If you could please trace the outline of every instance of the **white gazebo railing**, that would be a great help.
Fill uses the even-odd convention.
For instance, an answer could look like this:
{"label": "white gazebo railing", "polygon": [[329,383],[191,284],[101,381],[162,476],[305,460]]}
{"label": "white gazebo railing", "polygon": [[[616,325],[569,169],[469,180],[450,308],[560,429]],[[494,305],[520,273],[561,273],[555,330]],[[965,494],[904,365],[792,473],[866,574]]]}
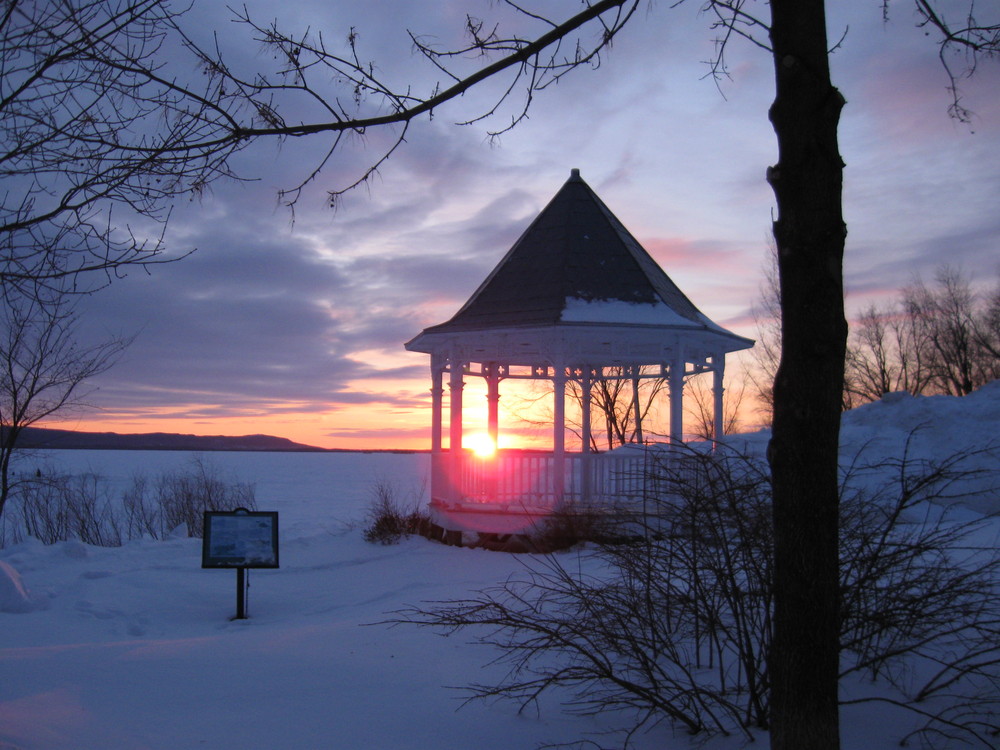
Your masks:
{"label": "white gazebo railing", "polygon": [[619,507],[636,503],[663,489],[657,485],[665,483],[649,465],[650,459],[644,452],[615,454],[565,453],[559,459],[554,453],[510,451],[487,457],[478,457],[466,452],[456,461],[454,455],[449,462],[454,481],[439,481],[433,502],[440,506],[503,512],[524,509],[544,511]]}

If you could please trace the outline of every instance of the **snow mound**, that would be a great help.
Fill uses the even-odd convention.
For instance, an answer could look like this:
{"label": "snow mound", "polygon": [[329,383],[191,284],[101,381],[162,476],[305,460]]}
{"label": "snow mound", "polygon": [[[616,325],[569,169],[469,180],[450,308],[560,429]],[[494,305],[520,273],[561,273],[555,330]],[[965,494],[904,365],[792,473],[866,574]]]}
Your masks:
{"label": "snow mound", "polygon": [[16,614],[31,612],[37,609],[27,589],[24,585],[20,575],[13,567],[0,559],[0,612]]}
{"label": "snow mound", "polygon": [[879,401],[864,405],[845,413],[843,420],[844,430],[871,430],[882,431],[890,429],[907,433],[928,428],[941,435],[949,435],[964,443],[981,441],[985,437],[996,437],[1000,424],[1000,380],[989,383],[965,397],[941,396],[914,396],[904,392],[888,393]]}
{"label": "snow mound", "polygon": [[[904,463],[917,471],[920,467],[949,465],[962,475],[950,481],[937,501],[944,505],[959,504],[980,513],[1000,512],[1000,381],[995,381],[964,397],[946,396],[914,396],[907,393],[890,393],[878,401],[857,408],[843,415],[841,434],[841,461],[843,465],[884,463],[882,482],[888,481],[895,467]],[[874,481],[878,474],[870,474],[869,479]]]}
{"label": "snow mound", "polygon": [[[963,474],[947,483],[947,492],[937,500],[944,505],[958,504],[980,513],[1000,513],[1000,380],[996,380],[964,397],[942,395],[915,396],[905,392],[889,393],[879,400],[843,413],[840,436],[840,463],[844,472],[855,472],[850,485],[866,482],[873,490],[899,480],[899,470],[905,464],[911,473],[925,470],[929,467],[947,465],[952,475]],[[763,459],[771,436],[770,429],[756,432],[728,435],[725,442],[735,452]],[[857,467],[865,467],[865,472],[857,473]]]}
{"label": "snow mound", "polygon": [[901,455],[905,449],[910,455],[931,456],[946,456],[962,450],[969,451],[1000,447],[1000,381],[993,382],[964,397],[942,395],[932,396],[914,396],[904,392],[886,394],[881,400],[853,409],[843,415],[841,433],[842,448],[857,448],[873,440],[879,441],[895,455]]}

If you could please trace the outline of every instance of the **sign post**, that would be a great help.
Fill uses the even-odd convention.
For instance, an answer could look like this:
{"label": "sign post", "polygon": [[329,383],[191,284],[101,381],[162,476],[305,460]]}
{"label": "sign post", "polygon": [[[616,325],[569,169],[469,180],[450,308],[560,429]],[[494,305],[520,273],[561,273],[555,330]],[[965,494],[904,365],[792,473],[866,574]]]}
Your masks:
{"label": "sign post", "polygon": [[240,567],[236,569],[237,575],[237,610],[235,619],[246,619],[246,607],[245,603],[246,581],[246,567]]}
{"label": "sign post", "polygon": [[250,511],[244,508],[238,508],[233,511],[204,511],[202,568],[235,568],[237,573],[237,613],[234,619],[246,619],[246,570],[250,568],[278,568],[278,512]]}

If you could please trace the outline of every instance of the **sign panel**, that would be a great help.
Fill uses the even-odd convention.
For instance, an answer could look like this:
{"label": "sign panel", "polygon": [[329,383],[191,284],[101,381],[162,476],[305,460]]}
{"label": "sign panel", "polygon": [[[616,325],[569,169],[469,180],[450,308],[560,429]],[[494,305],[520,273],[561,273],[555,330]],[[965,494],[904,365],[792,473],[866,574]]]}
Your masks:
{"label": "sign panel", "polygon": [[234,511],[204,511],[202,568],[278,568],[278,513],[238,509]]}

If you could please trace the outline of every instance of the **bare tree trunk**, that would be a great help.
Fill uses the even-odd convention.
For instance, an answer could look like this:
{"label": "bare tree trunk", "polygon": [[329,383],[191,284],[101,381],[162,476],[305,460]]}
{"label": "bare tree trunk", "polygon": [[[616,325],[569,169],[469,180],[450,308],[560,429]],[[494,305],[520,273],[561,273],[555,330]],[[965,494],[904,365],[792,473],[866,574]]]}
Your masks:
{"label": "bare tree trunk", "polygon": [[770,659],[772,750],[836,750],[839,746],[838,690],[838,503],[837,460],[847,325],[844,317],[842,266],[846,230],[842,214],[842,161],[838,152],[837,127],[844,100],[830,81],[824,5],[823,0],[772,0],[771,36],[776,76],[776,96],[770,112],[779,147],[779,162],[767,173],[779,208],[773,231],[777,243],[782,319],[782,354],[774,388],[774,423],[769,455],[772,470],[775,537],[775,629]]}

